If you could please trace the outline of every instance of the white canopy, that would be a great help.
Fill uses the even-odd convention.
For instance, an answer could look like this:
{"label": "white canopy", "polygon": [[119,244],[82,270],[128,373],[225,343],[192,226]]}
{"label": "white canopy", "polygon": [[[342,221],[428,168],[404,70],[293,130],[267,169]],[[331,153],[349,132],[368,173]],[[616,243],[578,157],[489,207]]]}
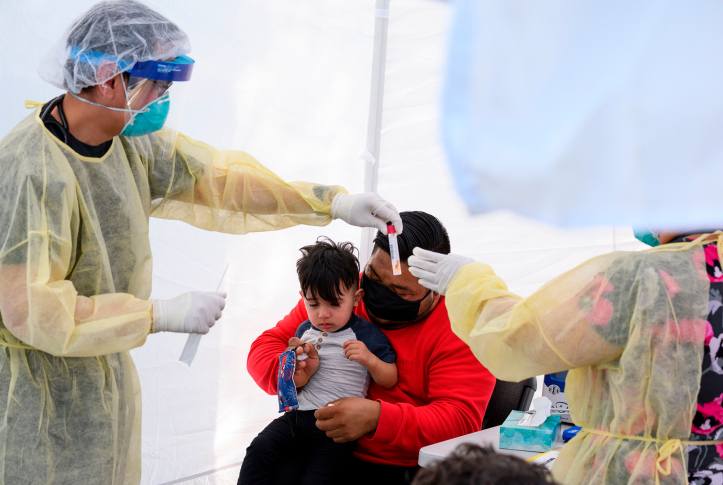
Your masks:
{"label": "white canopy", "polygon": [[[190,35],[196,65],[185,115],[184,133],[218,147],[246,150],[286,180],[308,180],[345,186],[351,193],[364,190],[364,163],[357,158],[364,147],[367,134],[374,27],[374,0],[251,0],[212,2],[168,0],[151,4],[180,25]],[[229,293],[224,319],[203,340],[191,368],[177,361],[187,336],[168,333],[150,336],[145,346],[132,352],[143,386],[143,484],[235,484],[246,446],[277,413],[277,399],[259,390],[244,368],[248,349],[255,338],[289,312],[299,299],[295,267],[299,249],[323,234],[337,240],[361,241],[360,230],[336,221],[326,228],[297,227],[282,232],[234,236],[205,232],[181,223],[151,220],[151,235],[155,260],[153,298],[167,298],[192,290],[214,291],[228,264],[221,289]],[[561,230],[501,211],[471,218],[456,194],[438,135],[439,105],[451,5],[431,0],[392,0],[390,8],[378,191],[402,210],[424,210],[440,218],[449,230],[453,251],[490,263],[514,290],[526,296],[548,280],[590,257],[616,249],[640,248],[628,228],[599,227],[573,231]],[[0,137],[28,113],[23,107],[24,99],[46,101],[61,93],[41,81],[35,71],[41,57],[73,19],[95,2],[88,0],[69,2],[34,0],[0,2],[0,89]]]}
{"label": "white canopy", "polygon": [[471,211],[481,212],[503,208],[556,224],[575,226],[595,224],[634,224],[658,228],[717,228],[722,224],[723,199],[719,196],[717,175],[723,161],[721,114],[723,110],[723,65],[720,46],[723,41],[723,3],[707,0],[610,0],[606,1],[554,0],[530,3],[524,0],[458,0],[452,25],[444,109],[444,137],[457,188]]}

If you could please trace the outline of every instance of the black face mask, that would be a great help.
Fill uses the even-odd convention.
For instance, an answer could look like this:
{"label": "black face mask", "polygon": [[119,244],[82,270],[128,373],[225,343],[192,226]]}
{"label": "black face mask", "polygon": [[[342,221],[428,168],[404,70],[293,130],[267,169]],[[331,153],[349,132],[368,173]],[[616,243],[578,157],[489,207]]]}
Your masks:
{"label": "black face mask", "polygon": [[363,300],[365,305],[376,318],[397,322],[411,322],[417,319],[421,302],[428,296],[431,291],[430,289],[420,300],[410,301],[403,299],[383,284],[373,281],[363,273],[361,285],[364,292]]}

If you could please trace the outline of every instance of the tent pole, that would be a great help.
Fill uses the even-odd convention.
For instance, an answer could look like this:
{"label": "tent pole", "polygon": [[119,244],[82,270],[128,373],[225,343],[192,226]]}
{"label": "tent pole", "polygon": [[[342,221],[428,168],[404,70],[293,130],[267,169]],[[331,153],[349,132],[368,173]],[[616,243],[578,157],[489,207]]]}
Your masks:
{"label": "tent pole", "polygon": [[[375,21],[373,58],[366,144],[366,151],[373,156],[373,160],[365,160],[364,192],[377,192],[380,149],[383,103],[389,8],[390,0],[376,0],[374,14]],[[360,263],[363,269],[370,258],[375,229],[370,228],[363,228],[361,237],[360,258]]]}

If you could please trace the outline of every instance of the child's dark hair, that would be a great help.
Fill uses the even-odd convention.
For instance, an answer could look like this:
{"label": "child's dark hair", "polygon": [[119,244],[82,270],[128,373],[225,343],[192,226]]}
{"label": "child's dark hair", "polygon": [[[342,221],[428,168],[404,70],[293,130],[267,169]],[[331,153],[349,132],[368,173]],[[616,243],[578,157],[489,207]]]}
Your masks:
{"label": "child's dark hair", "polygon": [[505,485],[509,484],[522,485],[547,485],[554,484],[550,474],[543,466],[529,463],[518,457],[497,453],[490,447],[483,448],[472,444],[462,444],[450,456],[428,468],[420,470],[411,485]]}
{"label": "child's dark hair", "polygon": [[297,262],[297,272],[304,297],[315,300],[322,299],[334,305],[339,305],[338,296],[342,293],[343,289],[358,288],[360,268],[353,243],[349,242],[336,243],[327,237],[320,237],[314,245],[305,246],[300,249],[303,255]]}

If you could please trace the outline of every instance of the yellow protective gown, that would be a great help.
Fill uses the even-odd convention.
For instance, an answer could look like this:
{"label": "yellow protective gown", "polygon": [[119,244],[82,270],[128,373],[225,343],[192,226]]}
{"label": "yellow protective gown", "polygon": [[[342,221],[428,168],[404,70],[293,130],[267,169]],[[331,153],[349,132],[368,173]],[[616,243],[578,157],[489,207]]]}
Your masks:
{"label": "yellow protective gown", "polygon": [[617,252],[595,258],[549,282],[528,298],[523,299],[509,292],[505,284],[487,264],[475,263],[463,267],[451,283],[447,295],[447,307],[454,332],[468,344],[481,363],[500,379],[512,381],[571,369],[566,379],[566,394],[573,421],[585,429],[564,446],[552,469],[555,480],[565,485],[602,484],[606,485],[687,484],[687,446],[699,391],[707,320],[709,283],[700,239],[693,243],[672,244],[643,252]]}
{"label": "yellow protective gown", "polygon": [[44,128],[37,110],[0,140],[0,330],[0,472],[0,484],[138,484],[141,472],[140,439],[141,398],[138,377],[128,350],[143,345],[151,327],[151,283],[152,261],[148,230],[148,216],[178,219],[204,229],[240,234],[252,231],[276,230],[298,224],[328,225],[331,200],[343,188],[306,183],[286,183],[244,152],[220,151],[179,134],[173,156],[159,160],[160,147],[168,142],[166,132],[135,138],[115,137],[107,154],[99,159],[79,156]]}

